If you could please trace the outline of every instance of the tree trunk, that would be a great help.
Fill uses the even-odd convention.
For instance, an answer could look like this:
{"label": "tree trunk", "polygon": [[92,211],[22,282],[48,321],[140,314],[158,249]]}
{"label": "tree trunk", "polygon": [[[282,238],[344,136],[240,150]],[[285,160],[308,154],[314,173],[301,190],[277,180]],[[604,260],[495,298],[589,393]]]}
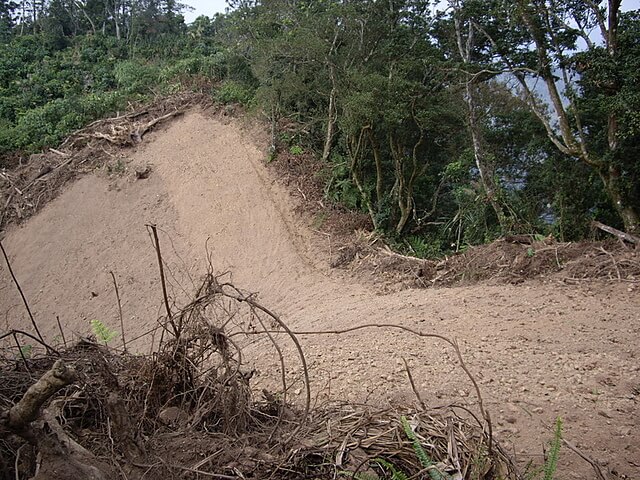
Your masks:
{"label": "tree trunk", "polygon": [[599,171],[605,187],[606,191],[623,223],[626,232],[634,235],[640,233],[640,213],[637,207],[627,200],[627,196],[624,192],[619,169],[615,165],[610,165],[608,169]]}
{"label": "tree trunk", "polygon": [[332,86],[329,98],[329,104],[327,118],[327,127],[322,157],[322,162],[327,162],[331,152],[335,130],[335,126],[337,117],[336,108],[336,102],[337,90],[334,65],[330,64],[329,69],[329,74]]}
{"label": "tree trunk", "polygon": [[[496,199],[494,184],[492,175],[488,176],[485,168],[486,161],[482,144],[482,133],[480,130],[477,114],[477,108],[475,104],[475,94],[473,84],[473,79],[467,79],[465,86],[464,100],[467,107],[467,114],[468,126],[472,141],[475,163],[478,170],[483,189],[496,215],[502,231],[506,231],[507,225],[506,218],[502,209]],[[461,60],[465,64],[471,64],[471,56],[474,44],[474,31],[472,23],[469,22],[467,34],[465,43],[463,41],[462,26],[458,15],[454,13],[454,22],[457,45]],[[453,6],[457,9],[461,8],[456,1]]]}
{"label": "tree trunk", "polygon": [[118,1],[116,0],[113,4],[113,17],[116,37],[117,41],[121,40],[120,23],[120,6]]}
{"label": "tree trunk", "polygon": [[359,192],[362,201],[366,207],[372,221],[375,230],[378,230],[378,223],[376,214],[372,206],[369,196],[364,187],[358,173],[359,165],[359,159],[362,153],[365,131],[371,127],[367,126],[362,128],[357,140],[352,136],[347,140],[350,146],[349,151],[349,155],[351,159],[350,169],[352,180]]}
{"label": "tree trunk", "polygon": [[383,174],[382,161],[378,144],[373,133],[371,129],[368,129],[369,142],[370,142],[374,159],[376,170],[376,201],[377,211],[379,212],[382,205],[384,196],[383,189]]}
{"label": "tree trunk", "polygon": [[496,194],[492,175],[488,175],[485,168],[486,164],[484,152],[482,145],[480,128],[478,123],[474,98],[474,93],[470,82],[467,82],[466,87],[465,100],[468,110],[468,125],[472,140],[475,163],[478,170],[482,186],[489,202],[495,212],[500,226],[503,232],[507,229],[507,222],[503,211],[496,198]]}

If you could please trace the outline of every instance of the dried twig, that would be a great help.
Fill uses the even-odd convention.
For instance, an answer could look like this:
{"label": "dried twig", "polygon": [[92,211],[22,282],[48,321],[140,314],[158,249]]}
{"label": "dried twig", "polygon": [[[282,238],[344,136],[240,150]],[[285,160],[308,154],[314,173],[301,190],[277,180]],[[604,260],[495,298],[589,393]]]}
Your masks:
{"label": "dried twig", "polygon": [[121,333],[123,348],[124,353],[127,353],[127,349],[125,337],[125,331],[123,318],[122,307],[117,282],[113,271],[109,271],[112,278],[114,286],[118,307],[119,317],[121,329]]}
{"label": "dried twig", "polygon": [[67,344],[63,329],[61,324],[60,319],[58,315],[56,315],[56,319],[57,323],[65,348],[67,347]]}
{"label": "dried twig", "polygon": [[407,375],[412,389],[422,409],[426,412],[427,408],[426,405],[422,399],[420,394],[416,386],[410,369],[408,363],[404,357],[402,357]]}
{"label": "dried twig", "polygon": [[157,226],[154,224],[150,224],[146,227],[151,229],[158,261],[163,298],[169,324],[172,326],[173,332],[176,338],[180,338],[180,332],[173,319],[173,315],[169,303],[164,272],[163,262],[160,247],[157,231]]}
{"label": "dried twig", "polygon": [[17,336],[15,332],[13,332],[13,338],[17,348],[20,356],[27,371],[29,372],[31,371],[29,367],[28,363],[21,346],[17,338]]}
{"label": "dried twig", "polygon": [[562,440],[563,444],[591,465],[598,479],[599,480],[606,480],[606,479],[598,463],[580,450],[572,443],[563,438]]}
{"label": "dried twig", "polygon": [[[405,331],[417,336],[425,338],[433,338],[441,340],[453,347],[461,367],[473,385],[478,401],[478,407],[485,421],[487,427],[488,445],[489,452],[491,455],[493,446],[492,423],[489,412],[485,408],[482,394],[478,384],[474,377],[468,368],[463,358],[458,344],[456,340],[452,340],[442,335],[433,333],[425,333],[405,326],[393,324],[365,324],[340,330],[310,331],[286,331],[292,336],[317,335],[339,335],[365,329],[373,328],[384,329],[397,329]],[[240,332],[244,335],[266,333],[264,332]],[[241,333],[234,333],[229,336],[233,336]],[[270,333],[275,333],[278,331],[273,331]]]}
{"label": "dried twig", "polygon": [[43,345],[46,345],[42,336],[39,330],[26,298],[18,281],[14,273],[12,268],[8,257],[3,245],[0,240],[0,250],[1,250],[11,276],[19,292],[32,324],[37,335]]}
{"label": "dried twig", "polygon": [[[266,314],[274,320],[287,334],[292,340],[298,353],[303,371],[306,397],[305,400],[305,408],[301,424],[305,422],[310,411],[311,403],[311,395],[310,382],[307,363],[304,353],[296,334],[281,320],[279,316],[256,301],[250,296],[242,295],[238,289],[232,285],[228,284],[224,284],[220,287],[228,286],[234,289],[236,293],[229,293],[221,289],[221,291],[226,297],[234,299],[240,302],[244,302],[256,309]],[[266,329],[263,333],[267,333]]]}
{"label": "dried twig", "polygon": [[59,352],[55,349],[49,345],[33,335],[27,332],[21,330],[13,329],[0,335],[0,340],[15,334],[19,334],[30,338],[43,346],[49,352],[59,356]]}
{"label": "dried twig", "polygon": [[610,257],[616,271],[618,281],[622,281],[622,277],[620,271],[620,270],[614,256],[609,252],[602,247],[599,247],[600,252],[601,251]]}

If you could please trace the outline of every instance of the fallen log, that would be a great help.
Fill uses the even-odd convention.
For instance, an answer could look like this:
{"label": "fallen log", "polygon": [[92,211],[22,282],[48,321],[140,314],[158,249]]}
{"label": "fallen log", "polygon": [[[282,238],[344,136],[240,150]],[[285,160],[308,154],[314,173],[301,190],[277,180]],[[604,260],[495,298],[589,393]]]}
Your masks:
{"label": "fallen log", "polygon": [[635,236],[631,234],[624,232],[609,226],[597,221],[592,221],[592,226],[604,231],[619,238],[621,241],[625,241],[636,245],[640,245],[640,237]]}
{"label": "fallen log", "polygon": [[59,390],[75,381],[76,377],[76,373],[74,369],[66,366],[62,360],[57,360],[49,371],[48,371],[35,383],[30,387],[20,401],[9,410],[7,422],[7,427],[12,430],[18,433],[28,428],[30,424],[39,416],[40,409],[45,402]]}

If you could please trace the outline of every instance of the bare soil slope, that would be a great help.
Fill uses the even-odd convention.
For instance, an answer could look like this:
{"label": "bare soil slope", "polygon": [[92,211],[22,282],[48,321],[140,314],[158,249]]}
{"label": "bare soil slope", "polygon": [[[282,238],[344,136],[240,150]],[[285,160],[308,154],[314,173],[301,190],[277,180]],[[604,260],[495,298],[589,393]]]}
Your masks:
{"label": "bare soil slope", "polygon": [[[109,272],[114,271],[119,283],[128,338],[133,339],[153,327],[162,307],[155,255],[145,224],[154,222],[161,229],[172,295],[178,301],[203,270],[208,253],[217,271],[231,271],[235,284],[258,294],[260,301],[274,310],[295,330],[329,330],[370,323],[390,323],[458,338],[469,367],[481,385],[500,440],[513,442],[520,461],[541,461],[542,443],[551,437],[550,425],[559,414],[566,423],[565,437],[607,469],[617,472],[620,478],[640,478],[640,410],[637,403],[640,395],[640,296],[633,283],[568,285],[533,283],[404,291],[382,296],[352,277],[328,268],[330,253],[294,213],[291,198],[262,165],[264,157],[247,133],[234,123],[226,123],[194,111],[163,130],[149,135],[149,142],[129,152],[128,167],[151,165],[151,176],[141,181],[130,175],[110,177],[104,174],[85,176],[23,226],[11,228],[3,242],[44,335],[52,341],[58,334],[56,315],[69,333],[89,334],[89,320],[96,319],[118,329],[117,305]],[[408,360],[423,398],[430,406],[474,402],[473,390],[455,363],[453,353],[442,345],[395,332],[364,330],[345,336],[302,336],[318,399],[382,402],[410,402],[414,399],[404,373],[402,357]],[[0,328],[30,328],[4,263],[0,265]],[[277,377],[276,361],[266,341],[257,341],[249,348],[256,358],[257,381],[267,385]],[[592,467],[565,448],[561,457],[561,478],[595,478]],[[140,350],[150,348],[148,337],[134,344]],[[299,372],[289,371],[292,379],[299,378]]]}

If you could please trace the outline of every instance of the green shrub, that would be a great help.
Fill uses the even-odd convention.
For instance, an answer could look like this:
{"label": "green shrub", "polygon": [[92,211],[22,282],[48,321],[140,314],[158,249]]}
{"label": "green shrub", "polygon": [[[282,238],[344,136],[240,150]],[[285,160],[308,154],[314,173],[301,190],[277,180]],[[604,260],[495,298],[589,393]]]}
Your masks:
{"label": "green shrub", "polygon": [[114,74],[117,86],[121,89],[129,94],[148,94],[150,88],[156,85],[160,79],[160,70],[158,66],[153,64],[140,62],[133,60],[127,60],[121,62],[116,65]]}
{"label": "green shrub", "polygon": [[226,80],[215,93],[214,95],[217,101],[224,103],[238,103],[246,105],[252,100],[254,93],[252,89],[239,82],[228,80]]}

